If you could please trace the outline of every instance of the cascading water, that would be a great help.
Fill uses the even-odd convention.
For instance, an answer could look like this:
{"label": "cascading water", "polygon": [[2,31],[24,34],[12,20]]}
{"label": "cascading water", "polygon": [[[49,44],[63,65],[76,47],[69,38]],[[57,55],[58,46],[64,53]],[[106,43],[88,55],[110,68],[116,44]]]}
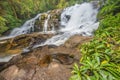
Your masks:
{"label": "cascading water", "polygon": [[13,57],[17,55],[9,55],[11,56],[0,57],[0,62],[7,62]]}
{"label": "cascading water", "polygon": [[50,33],[48,32],[54,33],[54,26],[51,31],[49,31],[47,30],[48,26],[48,22],[50,18],[49,10],[47,13],[43,13],[39,14],[33,18],[25,22],[21,27],[17,28],[16,28],[10,33],[9,37],[14,37],[22,34],[26,34],[29,33],[34,32],[35,23],[37,19],[40,19],[42,14],[47,14],[48,16],[44,23],[43,30],[41,33]]}
{"label": "cascading water", "polygon": [[57,35],[52,37],[53,38],[48,39],[47,41],[41,44],[37,45],[34,46],[34,48],[45,45],[56,45],[58,46],[62,44],[72,36],[76,34],[80,34],[84,36],[92,36],[95,29],[96,30],[98,28],[99,24],[100,23],[95,21],[97,21],[96,15],[97,17],[98,9],[99,8],[94,8],[92,3],[84,3],[80,5],[78,4],[77,4],[74,6],[64,9],[63,13],[61,15],[61,27],[59,31],[61,33]]}
{"label": "cascading water", "polygon": [[[61,19],[60,23],[59,30],[55,31],[54,27],[57,27],[52,24],[53,26],[51,30],[52,31],[57,32],[57,34],[51,38],[47,40],[43,43],[35,45],[32,47],[35,48],[40,46],[49,45],[54,45],[58,46],[62,44],[72,36],[76,34],[82,35],[85,36],[92,36],[95,29],[96,30],[98,28],[99,24],[99,22],[97,22],[97,18],[96,18],[98,11],[98,7],[96,7],[96,4],[90,3],[85,3],[81,4],[77,4],[73,6],[67,8],[63,10],[63,12],[61,14]],[[7,37],[8,38],[14,37],[22,34],[26,34],[29,33],[34,32],[35,23],[37,19],[41,19],[41,15],[43,14],[47,14],[47,18],[44,23],[43,30],[41,33],[49,33],[50,29],[48,32],[48,24],[51,17],[51,16],[48,11],[47,13],[43,13],[39,14],[35,17],[25,22],[20,28],[16,28],[11,32],[10,36]],[[6,37],[5,38],[0,38],[2,41],[2,39],[6,39]],[[30,51],[27,48],[24,50]],[[1,58],[0,57],[0,62],[1,60],[2,59],[3,61],[3,58]],[[5,59],[6,61],[6,58]]]}
{"label": "cascading water", "polygon": [[36,19],[39,19],[41,15],[42,14],[38,14],[37,16],[25,22],[20,28],[16,28],[11,32],[9,36],[17,36],[22,34],[26,34],[32,32],[34,32],[34,26]]}
{"label": "cascading water", "polygon": [[48,14],[48,16],[44,23],[43,32],[47,32],[48,30],[47,29],[48,25],[48,21],[50,18],[50,14]]}
{"label": "cascading water", "polygon": [[[99,22],[96,22],[96,16],[98,12],[98,8],[94,8],[93,4],[91,3],[84,3],[82,4],[77,4],[71,7],[69,7],[65,9],[64,10],[61,15],[61,22],[60,22],[61,24],[59,32],[63,32],[64,36],[67,33],[69,33],[69,35],[80,34],[88,36],[93,34],[91,33],[98,28]],[[48,22],[50,18],[50,16],[49,11],[46,13],[44,13],[39,14],[35,17],[25,22],[20,28],[16,28],[11,32],[10,36],[15,36],[23,34],[25,34],[29,33],[34,32],[34,26],[36,19],[39,19],[41,15],[42,14],[48,14],[47,18],[44,23],[43,31],[41,32],[48,33]],[[54,27],[53,25],[53,29],[50,31],[53,31]],[[50,41],[50,42],[54,42],[55,40],[54,41]],[[48,44],[48,41],[45,43]],[[54,43],[49,43],[52,44]]]}

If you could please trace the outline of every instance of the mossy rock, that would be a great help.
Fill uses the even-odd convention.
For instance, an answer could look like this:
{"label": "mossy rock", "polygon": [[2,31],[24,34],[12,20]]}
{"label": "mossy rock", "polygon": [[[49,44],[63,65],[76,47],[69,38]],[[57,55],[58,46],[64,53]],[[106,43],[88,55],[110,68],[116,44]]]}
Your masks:
{"label": "mossy rock", "polygon": [[39,44],[43,42],[48,38],[52,37],[52,34],[45,35],[45,34],[34,33],[32,34],[26,34],[20,35],[16,37],[4,40],[1,40],[0,43],[0,56],[5,55],[17,54],[21,53],[24,48],[29,47],[30,48],[37,44]]}
{"label": "mossy rock", "polygon": [[46,14],[42,14],[40,20],[44,20],[47,19],[48,14],[44,13]]}
{"label": "mossy rock", "polygon": [[32,37],[31,37],[27,35],[22,35],[17,37],[16,37],[13,42],[13,44],[17,44],[15,45],[14,45],[10,48],[14,48],[12,49],[17,48],[24,48],[28,46],[30,44]]}
{"label": "mossy rock", "polygon": [[40,18],[38,18],[40,19],[35,22],[35,31],[43,31],[44,24],[46,20],[48,17],[49,14],[50,16],[50,17],[48,21],[48,31],[51,31],[53,29],[53,25],[55,29],[59,29],[57,28],[61,25],[59,24],[60,18],[60,16],[62,12],[62,9],[54,9],[56,10],[52,10],[46,13],[41,14]]}
{"label": "mossy rock", "polygon": [[10,49],[11,47],[11,38],[10,40],[0,41],[0,52],[3,52]]}

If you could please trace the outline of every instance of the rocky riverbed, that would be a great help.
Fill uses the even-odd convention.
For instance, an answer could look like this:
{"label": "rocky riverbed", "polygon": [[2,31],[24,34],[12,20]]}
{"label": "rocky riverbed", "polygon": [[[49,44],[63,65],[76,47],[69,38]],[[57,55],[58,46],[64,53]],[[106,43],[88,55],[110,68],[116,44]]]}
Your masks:
{"label": "rocky riverbed", "polygon": [[[73,6],[69,7],[65,9],[58,9],[49,11],[45,13],[41,13],[37,14],[34,18],[31,19],[26,21],[21,27],[17,28],[16,28],[9,34],[9,38],[4,39],[0,38],[0,80],[68,80],[72,74],[71,73],[74,63],[79,63],[79,59],[80,61],[82,54],[81,56],[80,48],[81,44],[85,42],[90,41],[93,35],[95,30],[97,30],[98,26],[99,26],[99,22],[97,22],[97,18],[96,18],[98,11],[99,8],[95,1],[95,3],[89,3],[77,4]],[[9,56],[13,57],[8,61],[6,60]],[[79,66],[82,64],[78,64]],[[5,59],[6,61],[2,60]],[[14,57],[11,56],[15,55],[14,56]],[[13,36],[15,37],[10,37]]]}
{"label": "rocky riverbed", "polygon": [[[71,75],[71,71],[74,63],[78,63],[81,56],[80,51],[78,47],[83,43],[90,40],[92,38],[90,37],[85,37],[78,35],[72,36],[68,41],[67,39],[66,43],[60,46],[51,45],[47,45],[43,46],[33,49],[28,48],[31,50],[28,52],[24,52],[20,51],[19,54],[17,51],[18,49],[22,49],[29,45],[29,47],[35,44],[35,43],[39,43],[52,36],[52,33],[51,35],[39,34],[35,33],[33,34],[28,34],[19,36],[11,39],[7,39],[8,43],[9,41],[9,45],[13,44],[13,43],[17,45],[13,46],[12,46],[8,48],[7,49],[8,52],[11,48],[13,51],[12,50],[10,54],[17,54],[19,55],[15,56],[8,62],[1,62],[0,65],[0,80],[68,80]],[[0,49],[0,50],[4,50],[2,49]],[[2,48],[1,46],[0,48]],[[22,40],[23,39],[25,40]],[[12,43],[11,41],[12,40]],[[17,53],[14,53],[15,52]],[[11,44],[10,43],[11,42]]]}

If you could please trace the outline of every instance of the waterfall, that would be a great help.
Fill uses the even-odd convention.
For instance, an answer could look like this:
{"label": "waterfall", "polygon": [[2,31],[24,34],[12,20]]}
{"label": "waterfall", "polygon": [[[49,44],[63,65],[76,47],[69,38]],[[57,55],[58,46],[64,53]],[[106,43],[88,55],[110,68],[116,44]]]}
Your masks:
{"label": "waterfall", "polygon": [[40,44],[34,46],[34,48],[45,45],[56,45],[58,46],[62,44],[72,36],[76,34],[82,35],[85,36],[92,36],[94,31],[98,28],[99,24],[99,22],[97,22],[97,18],[96,17],[98,12],[98,8],[96,7],[95,9],[92,3],[84,3],[82,4],[77,4],[73,6],[67,8],[63,10],[63,11],[61,15],[61,26],[59,32],[59,34],[45,41],[44,43]]}
{"label": "waterfall", "polygon": [[21,27],[13,29],[13,30],[10,34],[9,36],[17,36],[22,34],[26,34],[29,33],[34,32],[34,26],[36,19],[39,19],[41,15],[42,14],[38,14],[38,15],[31,19],[25,22]]}
{"label": "waterfall", "polygon": [[[57,32],[57,34],[54,34],[56,35],[48,39],[43,43],[39,44],[33,46],[32,48],[36,48],[40,46],[49,45],[54,45],[58,46],[65,43],[65,41],[69,39],[72,36],[76,35],[76,34],[84,36],[93,36],[93,32],[98,28],[99,24],[99,22],[97,22],[97,18],[96,18],[98,11],[98,4],[94,3],[91,2],[91,3],[76,4],[76,5],[66,8],[65,8],[61,14],[60,19],[61,19],[59,23],[60,23],[59,28],[59,30],[56,30],[55,27],[56,27],[53,23],[51,24],[52,30],[48,29],[48,27],[50,28],[48,24],[50,24],[49,22],[51,19],[51,15],[49,10],[47,13],[41,13],[36,16],[33,18],[25,22],[21,27],[17,28],[16,28],[12,31],[8,37],[6,37],[0,38],[0,40],[1,40],[17,36],[22,34],[26,34],[29,33],[34,32],[35,27],[35,23],[37,19],[41,20],[42,19],[41,16],[45,14],[46,14],[48,15],[44,17],[47,19],[43,20],[43,31],[39,32],[43,34],[48,34],[52,32],[54,33]],[[0,63],[3,59],[3,61],[8,61],[8,58],[10,59],[12,56],[9,57],[1,58],[0,59]],[[30,51],[28,50],[30,49],[26,48],[22,51]]]}
{"label": "waterfall", "polygon": [[[72,36],[76,34],[82,35],[85,36],[92,36],[94,31],[98,28],[99,24],[99,22],[97,22],[97,18],[96,18],[98,11],[98,2],[96,5],[96,2],[91,2],[91,3],[75,4],[75,5],[64,9],[62,13],[61,14],[60,28],[57,33],[58,33],[58,34],[47,40],[44,43],[36,45],[35,44],[34,48],[45,45],[56,45],[58,46],[62,44]],[[20,28],[16,28],[11,32],[10,36],[16,36],[21,34],[25,34],[29,33],[34,32],[34,25],[36,20],[40,18],[42,14],[47,14],[47,18],[44,23],[43,30],[42,34],[43,33],[49,33],[50,31],[48,31],[48,21],[50,20],[50,16],[52,15],[48,14],[51,12],[49,11],[46,13],[41,13],[36,16],[33,18],[25,22]],[[54,28],[54,24],[53,27],[51,31],[52,31],[55,32]]]}
{"label": "waterfall", "polygon": [[45,34],[48,30],[47,31],[48,26],[48,22],[50,18],[50,14],[48,14],[48,16],[44,23],[43,31]]}
{"label": "waterfall", "polygon": [[[82,4],[75,4],[75,5],[64,9],[62,13],[61,14],[60,29],[57,31],[59,31],[58,34],[47,40],[44,43],[36,45],[35,44],[34,48],[40,46],[46,45],[50,45],[53,44],[58,46],[62,44],[68,39],[72,36],[76,34],[82,35],[85,36],[92,36],[94,31],[98,28],[99,24],[99,22],[97,22],[97,18],[96,18],[98,11],[98,7],[94,7],[97,5],[94,3],[95,4],[91,3],[84,3]],[[10,35],[15,36],[17,35],[29,33],[34,31],[34,26],[36,19],[40,18],[40,17],[42,13],[40,14],[39,14],[34,18],[31,19],[25,22],[20,28],[16,28],[12,31]],[[49,11],[46,13],[43,14],[47,14],[47,18],[44,23],[43,32],[43,33],[47,33],[49,32],[48,29],[48,21],[50,20],[50,16]],[[50,31],[53,31],[54,27],[53,25],[53,29]]]}
{"label": "waterfall", "polygon": [[[97,22],[97,18],[96,18],[98,11],[98,2],[96,5],[96,2],[91,2],[91,3],[75,4],[75,5],[64,9],[62,13],[61,14],[60,28],[57,33],[58,33],[58,34],[47,40],[44,43],[36,45],[35,44],[34,48],[45,45],[49,45],[53,44],[58,46],[62,44],[72,36],[76,34],[82,35],[85,36],[92,36],[94,31],[98,28],[99,24],[99,22]],[[50,16],[52,16],[48,13],[50,12],[49,10],[47,13],[43,13],[39,14],[35,17],[25,22],[20,28],[16,28],[12,31],[10,35],[13,36],[17,36],[17,35],[29,33],[34,31],[34,26],[36,19],[39,19],[42,14],[47,14],[47,19],[45,19],[45,20],[42,33],[49,33],[48,28],[48,21],[50,20]],[[54,25],[51,31],[54,31],[54,27],[55,27]]]}
{"label": "waterfall", "polygon": [[[80,33],[85,33],[87,36],[87,34],[92,32],[92,31],[97,29],[97,27],[95,27],[93,28],[95,29],[91,29],[94,27],[89,27],[91,28],[89,29],[88,30],[89,26],[99,25],[98,24],[100,23],[96,23],[96,17],[98,10],[98,8],[94,8],[94,7],[96,4],[97,3],[92,4],[94,3],[85,3],[81,4],[76,4],[73,6],[67,8],[63,10],[62,14],[61,15],[61,26],[59,31],[64,32],[69,31],[69,33],[72,29],[72,32],[77,33],[75,32],[82,34]],[[39,14],[35,17],[25,22],[21,27],[17,28],[16,28],[11,32],[10,36],[16,36],[21,34],[25,34],[29,33],[34,32],[34,25],[36,20],[39,19],[42,14],[47,14],[47,18],[44,23],[43,32],[47,32],[46,33],[48,32],[47,28],[48,30],[48,22],[50,18],[50,14],[49,13],[51,11],[46,12],[48,13],[42,13]],[[89,35],[91,35],[90,33]]]}

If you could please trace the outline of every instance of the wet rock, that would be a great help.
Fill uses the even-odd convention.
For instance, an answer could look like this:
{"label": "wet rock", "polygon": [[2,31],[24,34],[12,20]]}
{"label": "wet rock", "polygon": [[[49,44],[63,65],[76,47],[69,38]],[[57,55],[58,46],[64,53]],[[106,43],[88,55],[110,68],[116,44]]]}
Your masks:
{"label": "wet rock", "polygon": [[68,19],[66,20],[69,21],[71,17],[70,15],[66,15],[64,16]]}
{"label": "wet rock", "polygon": [[0,68],[0,72],[7,68],[11,66],[11,65],[18,64],[18,60],[19,61],[24,57],[20,55],[16,55],[18,56],[14,56],[9,62],[3,62],[6,64],[1,65]]}
{"label": "wet rock", "polygon": [[72,66],[75,62],[79,63],[79,60],[81,56],[79,49],[77,47],[84,42],[88,41],[92,38],[88,37],[84,37],[77,35],[72,37],[63,45],[59,46],[49,45],[47,45],[33,49],[32,51],[24,54],[18,55],[12,58],[11,60],[0,67],[0,78],[8,80],[68,80],[71,75],[71,72]]}
{"label": "wet rock", "polygon": [[30,49],[34,46],[34,45],[39,44],[43,42],[47,39],[53,36],[53,34],[44,34],[34,33],[32,34],[24,34],[13,38],[2,40],[0,40],[0,57],[3,57],[9,55],[18,54],[22,53],[23,49],[27,47]]}
{"label": "wet rock", "polygon": [[85,37],[78,35],[74,35],[76,36],[73,36],[68,40],[65,42],[64,46],[68,48],[71,48],[78,47],[78,45],[83,44],[81,43],[86,42],[90,40],[91,39],[93,38],[91,37],[87,37],[83,36]]}
{"label": "wet rock", "polygon": [[39,60],[38,65],[41,67],[47,67],[52,61],[52,57],[50,55],[46,55],[44,56]]}
{"label": "wet rock", "polygon": [[0,62],[0,67],[7,63],[8,62]]}
{"label": "wet rock", "polygon": [[74,60],[73,58],[74,57],[67,54],[63,54],[59,53],[57,54],[52,54],[52,58],[58,60],[61,64],[65,64],[68,65],[72,64]]}
{"label": "wet rock", "polygon": [[93,6],[93,8],[100,8],[101,6],[100,1],[91,1],[91,2]]}
{"label": "wet rock", "polygon": [[48,48],[55,48],[59,46],[53,45],[48,45]]}
{"label": "wet rock", "polygon": [[[0,52],[6,51],[7,50],[11,47],[11,43],[10,42],[11,40],[3,40],[1,41],[0,42]],[[9,45],[8,46],[8,44],[9,44]]]}
{"label": "wet rock", "polygon": [[43,29],[45,22],[48,18],[49,15],[50,17],[47,24],[48,24],[48,26],[47,30],[49,31],[54,30],[52,29],[58,30],[60,25],[60,16],[62,12],[62,9],[55,9],[57,10],[52,10],[47,13],[45,13],[41,14],[41,15],[40,19],[35,22],[35,31],[43,31]]}
{"label": "wet rock", "polygon": [[[0,62],[0,69],[7,63],[5,62]],[[1,80],[1,79],[0,78],[0,80]]]}

